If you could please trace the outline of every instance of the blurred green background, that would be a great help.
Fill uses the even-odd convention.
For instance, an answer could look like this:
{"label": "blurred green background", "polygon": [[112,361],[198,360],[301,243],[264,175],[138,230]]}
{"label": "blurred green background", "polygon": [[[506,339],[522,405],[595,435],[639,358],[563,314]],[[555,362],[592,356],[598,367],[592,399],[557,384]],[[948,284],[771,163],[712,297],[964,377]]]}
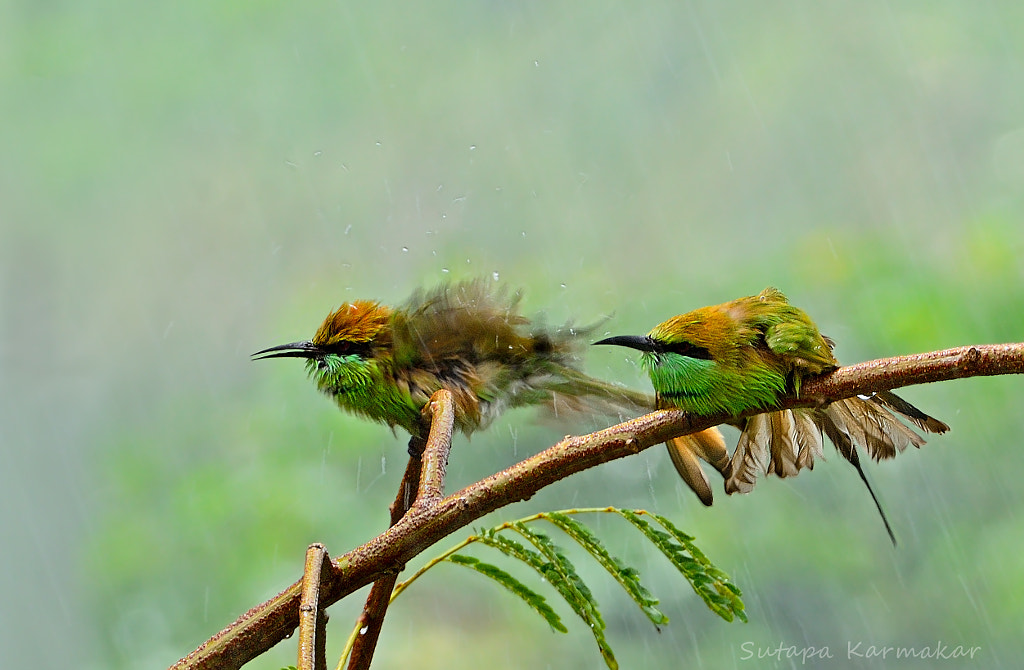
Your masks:
{"label": "blurred green background", "polygon": [[[167,667],[244,611],[299,577],[306,544],[321,540],[337,555],[381,532],[405,461],[405,437],[342,414],[316,392],[297,361],[249,362],[256,349],[310,336],[329,310],[356,296],[398,303],[418,286],[484,274],[525,290],[524,310],[555,323],[613,315],[608,333],[641,333],[668,316],[777,285],[813,316],[846,362],[974,343],[1024,341],[1024,5],[1018,2],[798,3],[562,3],[126,2],[0,2],[0,505],[0,649],[7,667]],[[584,473],[484,521],[489,525],[540,510],[606,504],[654,509],[671,517],[744,589],[750,624],[727,624],[712,615],[667,565],[621,525],[598,521],[613,552],[635,561],[673,622],[658,634],[610,581],[592,572],[623,667],[791,667],[799,661],[756,657],[757,650],[830,646],[829,667],[1015,667],[1024,653],[1024,458],[1020,450],[1024,380],[1005,376],[906,389],[904,396],[954,427],[920,451],[868,469],[901,541],[894,551],[856,473],[828,447],[828,462],[792,481],[762,480],[752,496],[724,496],[705,510],[677,479],[661,448]],[[444,565],[395,603],[381,640],[378,666],[592,668],[601,662],[592,640],[577,620],[558,636],[518,602],[472,573]],[[538,428],[522,410],[454,447],[448,490],[458,488],[589,426]],[[846,658],[847,644],[922,647],[938,643],[982,647],[974,659],[918,663]],[[647,389],[629,351],[590,351],[588,371]],[[332,608],[328,652],[336,655],[362,602],[362,593]],[[295,662],[294,640],[250,665],[274,669]]]}

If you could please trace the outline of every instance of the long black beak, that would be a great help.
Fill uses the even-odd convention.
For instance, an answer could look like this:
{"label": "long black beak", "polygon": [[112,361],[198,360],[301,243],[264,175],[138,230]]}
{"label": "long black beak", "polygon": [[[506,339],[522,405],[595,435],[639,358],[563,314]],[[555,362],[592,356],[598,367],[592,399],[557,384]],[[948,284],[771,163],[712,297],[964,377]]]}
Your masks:
{"label": "long black beak", "polygon": [[253,354],[251,359],[256,360],[281,357],[294,357],[310,359],[318,356],[323,352],[315,345],[309,341],[300,341],[287,344],[280,345],[268,348]]}
{"label": "long black beak", "polygon": [[654,352],[661,351],[662,347],[656,341],[649,337],[645,336],[630,336],[616,336],[604,339],[593,343],[595,345],[617,345],[648,352]]}

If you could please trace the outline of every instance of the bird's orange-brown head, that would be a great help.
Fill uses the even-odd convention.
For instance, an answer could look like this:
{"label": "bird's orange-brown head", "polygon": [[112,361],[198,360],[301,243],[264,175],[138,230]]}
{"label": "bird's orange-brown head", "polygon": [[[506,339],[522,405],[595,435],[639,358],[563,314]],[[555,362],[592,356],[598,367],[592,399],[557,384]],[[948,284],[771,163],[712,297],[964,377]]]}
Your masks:
{"label": "bird's orange-brown head", "polygon": [[361,344],[373,343],[379,345],[390,342],[390,333],[387,327],[392,314],[392,308],[374,301],[356,300],[349,303],[345,303],[326,317],[311,341],[313,345],[323,349],[327,349],[344,343]]}

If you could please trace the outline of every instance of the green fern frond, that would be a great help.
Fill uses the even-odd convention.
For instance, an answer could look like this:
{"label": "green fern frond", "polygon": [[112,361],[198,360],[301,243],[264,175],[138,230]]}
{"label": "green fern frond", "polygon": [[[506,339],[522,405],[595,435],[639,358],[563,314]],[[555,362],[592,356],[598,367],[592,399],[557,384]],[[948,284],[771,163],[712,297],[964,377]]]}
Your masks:
{"label": "green fern frond", "polygon": [[[553,630],[567,632],[565,625],[544,597],[497,566],[456,553],[472,543],[483,544],[529,566],[554,588],[592,633],[607,667],[616,669],[618,665],[605,634],[605,623],[594,595],[561,547],[548,536],[529,527],[533,521],[545,520],[554,525],[583,549],[616,580],[656,627],[668,623],[668,619],[656,606],[659,602],[641,583],[638,571],[612,555],[592,530],[571,516],[587,513],[615,514],[625,519],[666,556],[711,610],[727,621],[740,620],[747,621],[740,589],[695,546],[693,537],[681,531],[665,517],[642,510],[630,510],[607,507],[544,512],[479,531],[430,561],[406,581],[396,586],[392,600],[420,576],[440,562],[449,562],[471,568],[495,581],[524,601],[546,621]],[[505,531],[517,532],[527,543],[509,537]],[[646,520],[645,515],[653,518],[661,528]]]}
{"label": "green fern frond", "polygon": [[595,598],[576,570],[574,564],[548,536],[535,532],[528,528],[524,521],[512,522],[511,527],[531,542],[547,560],[541,573],[592,632],[601,654],[609,668],[617,668],[618,664],[604,634],[606,626]]}
{"label": "green fern frond", "polygon": [[[690,583],[694,590],[705,602],[710,609],[727,621],[737,618],[745,622],[747,621],[740,590],[731,583],[727,575],[712,564],[708,558],[693,544],[694,538],[682,532],[663,516],[655,514],[619,509],[618,513],[640,530],[669,560]],[[668,532],[657,529],[640,516],[648,514],[657,520]]]}
{"label": "green fern frond", "polygon": [[453,555],[444,560],[470,568],[491,579],[499,584],[518,597],[546,620],[552,629],[562,633],[568,633],[567,629],[556,612],[550,607],[544,597],[527,586],[508,573],[492,564],[486,563],[474,557],[459,555]]}
{"label": "green fern frond", "polygon": [[619,559],[609,554],[603,544],[589,528],[562,512],[551,512],[543,514],[543,518],[556,526],[583,548],[617,581],[655,626],[669,624],[669,618],[655,606],[660,602],[640,583],[639,572],[634,568],[626,565]]}

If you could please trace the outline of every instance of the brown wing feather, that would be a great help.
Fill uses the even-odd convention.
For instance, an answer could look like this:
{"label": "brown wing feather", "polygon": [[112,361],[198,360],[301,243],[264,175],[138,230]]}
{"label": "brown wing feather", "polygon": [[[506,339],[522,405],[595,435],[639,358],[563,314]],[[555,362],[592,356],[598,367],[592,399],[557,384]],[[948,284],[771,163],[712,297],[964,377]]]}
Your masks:
{"label": "brown wing feather", "polygon": [[724,488],[728,494],[750,492],[755,485],[758,474],[765,472],[769,459],[768,450],[770,423],[767,414],[758,414],[748,418],[729,464],[723,473],[726,479]]}
{"label": "brown wing feather", "polygon": [[680,476],[694,492],[705,506],[710,506],[714,500],[709,481],[700,464],[700,460],[705,460],[721,473],[728,463],[728,454],[724,438],[717,428],[713,427],[700,432],[671,439],[665,443],[672,462]]}

